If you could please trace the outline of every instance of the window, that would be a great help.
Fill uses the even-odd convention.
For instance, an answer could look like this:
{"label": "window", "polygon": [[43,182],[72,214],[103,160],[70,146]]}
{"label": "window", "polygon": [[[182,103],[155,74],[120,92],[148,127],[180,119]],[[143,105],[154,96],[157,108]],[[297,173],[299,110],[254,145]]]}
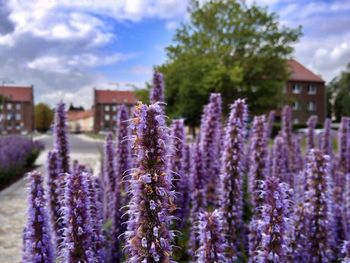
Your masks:
{"label": "window", "polygon": [[16,105],[16,110],[20,110],[21,109],[21,105],[22,104],[18,103]]}
{"label": "window", "polygon": [[104,109],[106,110],[104,111],[109,111],[110,110],[110,106],[109,105],[105,105]]}
{"label": "window", "polygon": [[316,94],[316,86],[312,85],[308,85],[307,92],[308,90],[308,94],[312,94],[312,95]]}
{"label": "window", "polygon": [[16,125],[16,130],[20,130],[21,128],[21,126],[20,125]]}
{"label": "window", "polygon": [[10,110],[12,109],[12,104],[11,103],[7,103],[7,109]]}
{"label": "window", "polygon": [[112,111],[116,111],[117,110],[117,106],[115,105],[113,106],[112,107]]}
{"label": "window", "polygon": [[316,109],[316,103],[312,101],[311,100],[308,104],[308,110],[311,111],[315,111]]}
{"label": "window", "polygon": [[17,121],[21,120],[21,114],[17,113],[15,118],[16,118]]}
{"label": "window", "polygon": [[302,90],[302,89],[301,85],[297,84],[294,84],[292,90],[293,94],[300,94]]}
{"label": "window", "polygon": [[299,110],[300,108],[300,103],[298,101],[294,101],[292,107],[293,105],[293,110]]}
{"label": "window", "polygon": [[110,120],[110,115],[106,114],[104,117],[105,120],[108,121]]}

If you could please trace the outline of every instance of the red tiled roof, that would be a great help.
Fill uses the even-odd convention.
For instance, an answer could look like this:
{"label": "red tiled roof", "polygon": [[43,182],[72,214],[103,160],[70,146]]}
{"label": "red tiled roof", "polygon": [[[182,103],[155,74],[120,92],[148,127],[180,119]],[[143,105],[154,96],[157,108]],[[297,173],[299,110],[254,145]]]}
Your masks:
{"label": "red tiled roof", "polygon": [[136,104],[138,101],[134,92],[132,91],[128,91],[108,90],[95,90],[95,101],[96,103],[105,104]]}
{"label": "red tiled roof", "polygon": [[93,116],[93,114],[92,110],[88,110],[86,111],[68,111],[67,113],[67,117],[68,121],[75,121],[81,119],[85,119]]}
{"label": "red tiled roof", "polygon": [[288,67],[290,68],[291,72],[291,74],[288,80],[293,81],[305,81],[320,82],[324,82],[321,77],[315,74],[311,71],[295,60],[293,59],[289,60],[288,61]]}
{"label": "red tiled roof", "polygon": [[32,96],[33,92],[33,88],[31,87],[27,87],[7,86],[0,86],[0,95],[1,95],[5,97],[11,101],[22,102],[32,102],[33,97]]}

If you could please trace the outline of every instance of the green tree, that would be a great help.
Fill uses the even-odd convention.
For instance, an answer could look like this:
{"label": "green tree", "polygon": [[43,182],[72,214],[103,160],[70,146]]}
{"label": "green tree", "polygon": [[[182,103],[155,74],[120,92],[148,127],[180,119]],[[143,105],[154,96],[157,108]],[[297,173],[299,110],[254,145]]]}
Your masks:
{"label": "green tree", "polygon": [[329,98],[331,106],[331,110],[337,121],[341,121],[340,120],[342,116],[350,116],[350,62],[344,70],[340,75],[336,77],[327,85],[327,89],[329,93]]}
{"label": "green tree", "polygon": [[172,44],[167,47],[167,61],[157,68],[164,74],[165,84],[165,92],[169,116],[181,116],[185,118],[187,123],[192,126],[198,125],[203,105],[207,102],[209,93],[218,91],[222,94],[224,104],[232,103],[234,99],[240,97],[247,98],[252,112],[259,113],[274,108],[282,103],[282,89],[289,73],[286,62],[293,50],[292,44],[296,42],[301,35],[301,28],[291,29],[280,25],[278,18],[274,13],[269,13],[267,9],[259,7],[254,4],[250,6],[245,5],[243,1],[232,0],[210,1],[202,5],[199,0],[193,0],[189,6],[190,20],[179,27],[176,31]]}
{"label": "green tree", "polygon": [[47,105],[43,103],[40,103],[35,106],[34,119],[35,117],[35,129],[39,131],[40,132],[46,132],[50,127],[52,123],[54,117],[54,113],[52,109]]}

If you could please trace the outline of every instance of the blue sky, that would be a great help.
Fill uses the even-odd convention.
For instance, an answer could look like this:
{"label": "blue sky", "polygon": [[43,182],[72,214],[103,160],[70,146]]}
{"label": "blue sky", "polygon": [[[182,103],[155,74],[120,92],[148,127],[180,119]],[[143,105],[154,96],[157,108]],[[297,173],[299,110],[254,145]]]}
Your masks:
{"label": "blue sky", "polygon": [[[53,105],[62,99],[69,103],[81,104],[87,107],[91,106],[93,87],[117,89],[126,89],[128,83],[140,87],[152,77],[152,67],[165,61],[165,47],[170,44],[176,27],[189,16],[186,12],[187,0],[74,0],[58,0],[54,1],[40,0],[33,1],[13,0],[0,0],[0,62],[0,79],[9,79],[18,84],[34,84],[36,102],[46,102]],[[341,71],[350,60],[350,0],[317,0],[313,1],[299,0],[257,0],[257,4],[265,6],[279,15],[282,24],[292,27],[302,25],[304,35],[295,46],[294,57],[328,81]],[[248,5],[253,2],[247,0]]]}

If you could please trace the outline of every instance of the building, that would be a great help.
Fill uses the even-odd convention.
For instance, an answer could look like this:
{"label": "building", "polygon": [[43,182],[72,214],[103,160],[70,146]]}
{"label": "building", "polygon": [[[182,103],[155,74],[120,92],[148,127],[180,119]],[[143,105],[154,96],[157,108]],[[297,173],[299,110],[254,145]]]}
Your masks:
{"label": "building", "polygon": [[33,132],[34,128],[34,105],[33,90],[33,86],[0,86],[0,134],[25,134]]}
{"label": "building", "polygon": [[93,130],[93,111],[91,110],[81,111],[73,110],[69,110],[67,113],[67,119],[68,127],[69,131],[74,133],[87,132],[92,132]]}
{"label": "building", "polygon": [[325,82],[317,75],[311,71],[295,60],[288,60],[288,67],[290,68],[291,74],[286,84],[285,91],[287,99],[291,99],[292,103],[293,115],[293,120],[294,124],[305,124],[308,118],[312,115],[317,115],[319,124],[323,122],[326,116],[326,97]]}
{"label": "building", "polygon": [[130,108],[135,105],[138,101],[134,92],[132,91],[105,90],[100,90],[94,89],[94,104],[93,108],[94,114],[94,132],[107,131],[113,131],[115,126],[115,119],[117,112],[117,106],[123,104],[129,106]]}

